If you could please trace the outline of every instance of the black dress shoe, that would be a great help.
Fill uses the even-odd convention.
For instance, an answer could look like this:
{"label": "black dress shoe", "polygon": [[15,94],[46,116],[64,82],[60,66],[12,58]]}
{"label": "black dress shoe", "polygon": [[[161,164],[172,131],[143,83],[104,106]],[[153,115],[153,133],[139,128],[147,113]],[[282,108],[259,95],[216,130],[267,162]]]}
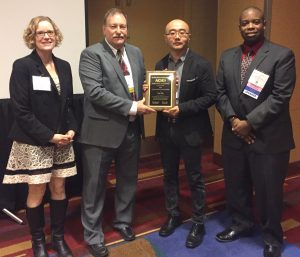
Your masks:
{"label": "black dress shoe", "polygon": [[216,235],[216,240],[220,242],[231,242],[240,238],[241,237],[249,236],[252,234],[253,230],[251,229],[237,230],[230,228],[227,229],[221,232]]}
{"label": "black dress shoe", "polygon": [[263,250],[264,257],[280,257],[281,255],[281,247],[277,246],[269,245],[265,245],[264,252]]}
{"label": "black dress shoe", "polygon": [[91,255],[95,257],[104,257],[108,256],[108,250],[106,246],[102,244],[91,244],[93,245],[88,245],[87,247]]}
{"label": "black dress shoe", "polygon": [[133,241],[135,238],[135,234],[131,227],[127,226],[126,227],[120,228],[115,227],[114,229],[118,231],[125,241]]}
{"label": "black dress shoe", "polygon": [[205,232],[205,229],[203,224],[200,224],[194,223],[190,231],[186,241],[186,247],[190,248],[194,248],[198,246],[202,243]]}
{"label": "black dress shoe", "polygon": [[182,224],[182,220],[181,220],[180,216],[169,216],[168,218],[162,226],[159,231],[159,235],[163,237],[166,237],[170,235],[174,232],[176,228]]}

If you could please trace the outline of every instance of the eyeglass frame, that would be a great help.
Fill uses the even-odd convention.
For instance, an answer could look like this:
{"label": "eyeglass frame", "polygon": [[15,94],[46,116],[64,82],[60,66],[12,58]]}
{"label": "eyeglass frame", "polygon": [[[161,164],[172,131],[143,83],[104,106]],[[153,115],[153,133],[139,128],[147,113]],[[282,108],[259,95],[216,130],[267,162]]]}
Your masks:
{"label": "eyeglass frame", "polygon": [[35,33],[36,37],[40,38],[44,38],[47,33],[48,37],[52,37],[51,38],[55,36],[55,31],[53,30],[50,30],[46,31],[36,31]]}
{"label": "eyeglass frame", "polygon": [[111,30],[115,30],[120,29],[122,31],[124,31],[128,29],[128,26],[123,24],[119,25],[115,24],[112,24],[108,25],[104,25],[107,27],[111,29]]}
{"label": "eyeglass frame", "polygon": [[171,30],[167,33],[164,34],[167,36],[169,36],[174,38],[178,35],[180,37],[186,37],[192,34],[190,34],[190,33],[183,29],[181,30]]}

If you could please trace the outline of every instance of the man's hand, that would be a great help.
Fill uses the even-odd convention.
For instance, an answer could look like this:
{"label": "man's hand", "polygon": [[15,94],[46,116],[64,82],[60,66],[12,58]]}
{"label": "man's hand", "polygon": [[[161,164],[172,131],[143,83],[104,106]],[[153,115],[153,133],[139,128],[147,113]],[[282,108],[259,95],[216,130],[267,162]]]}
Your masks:
{"label": "man's hand", "polygon": [[255,142],[255,138],[256,138],[254,134],[250,132],[249,135],[248,135],[244,137],[243,138],[244,141],[248,144],[253,144]]}
{"label": "man's hand", "polygon": [[248,144],[253,144],[255,141],[255,136],[251,131],[252,129],[250,123],[246,120],[240,120],[239,118],[235,117],[230,120],[232,128],[232,132],[238,137],[242,139]]}
{"label": "man's hand", "polygon": [[233,133],[237,135],[243,136],[247,136],[250,132],[251,131],[251,127],[250,123],[246,120],[241,120],[238,118],[234,118],[232,122],[231,121],[232,129]]}
{"label": "man's hand", "polygon": [[141,115],[143,114],[147,114],[153,113],[157,112],[153,109],[144,104],[145,102],[145,98],[143,98],[143,99],[137,102],[137,114]]}
{"label": "man's hand", "polygon": [[179,112],[179,107],[177,106],[176,106],[172,107],[173,108],[167,110],[163,110],[164,113],[173,118],[176,118],[178,116]]}

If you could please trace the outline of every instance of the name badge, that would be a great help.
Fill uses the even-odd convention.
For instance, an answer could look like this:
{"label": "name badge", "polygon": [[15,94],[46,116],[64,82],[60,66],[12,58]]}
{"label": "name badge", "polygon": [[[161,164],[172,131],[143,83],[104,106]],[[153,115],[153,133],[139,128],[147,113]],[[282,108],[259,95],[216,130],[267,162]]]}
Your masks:
{"label": "name badge", "polygon": [[32,76],[33,86],[33,90],[47,91],[51,91],[51,86],[50,77],[34,76]]}
{"label": "name badge", "polygon": [[134,93],[135,89],[134,91],[134,86],[128,86],[128,89],[130,94]]}
{"label": "name badge", "polygon": [[259,99],[258,98],[266,83],[269,77],[270,76],[266,74],[255,69],[254,69],[243,91],[243,93],[255,99]]}

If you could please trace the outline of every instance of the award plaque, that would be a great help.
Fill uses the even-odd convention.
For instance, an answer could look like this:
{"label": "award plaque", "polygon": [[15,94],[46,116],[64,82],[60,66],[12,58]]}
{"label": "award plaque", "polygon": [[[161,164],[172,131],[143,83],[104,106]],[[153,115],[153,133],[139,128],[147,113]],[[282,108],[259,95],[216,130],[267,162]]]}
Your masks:
{"label": "award plaque", "polygon": [[176,71],[147,71],[147,75],[146,80],[148,86],[148,90],[146,92],[146,105],[156,110],[160,111],[165,109],[169,109],[176,105]]}

